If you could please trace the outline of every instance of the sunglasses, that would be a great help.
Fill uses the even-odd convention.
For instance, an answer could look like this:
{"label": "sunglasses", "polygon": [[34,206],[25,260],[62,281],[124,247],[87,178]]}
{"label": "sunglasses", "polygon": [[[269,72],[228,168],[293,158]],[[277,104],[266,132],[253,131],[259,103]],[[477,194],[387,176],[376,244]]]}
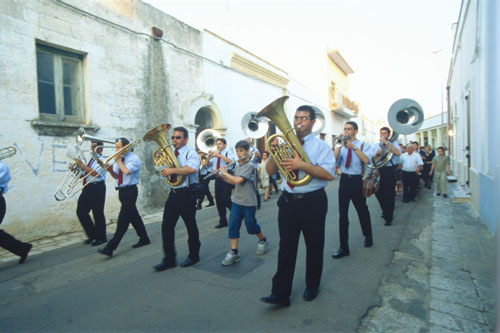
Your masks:
{"label": "sunglasses", "polygon": [[172,136],[171,138],[172,140],[176,139],[179,140],[183,138],[183,136]]}

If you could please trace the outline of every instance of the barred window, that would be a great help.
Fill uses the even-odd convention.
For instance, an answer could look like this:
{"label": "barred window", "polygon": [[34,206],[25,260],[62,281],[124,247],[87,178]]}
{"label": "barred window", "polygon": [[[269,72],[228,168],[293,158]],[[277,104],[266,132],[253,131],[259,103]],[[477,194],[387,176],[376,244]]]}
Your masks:
{"label": "barred window", "polygon": [[83,122],[85,113],[84,106],[83,91],[84,93],[82,69],[83,56],[44,45],[37,45],[37,68],[38,90],[38,96],[40,119],[54,121]]}

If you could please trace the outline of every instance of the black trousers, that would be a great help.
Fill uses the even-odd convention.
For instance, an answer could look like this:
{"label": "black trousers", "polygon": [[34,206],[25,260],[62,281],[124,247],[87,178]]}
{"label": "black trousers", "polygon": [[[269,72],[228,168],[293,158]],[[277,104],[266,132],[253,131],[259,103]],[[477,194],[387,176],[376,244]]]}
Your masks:
{"label": "black trousers", "polygon": [[227,225],[226,209],[231,210],[231,204],[232,204],[231,200],[232,186],[224,181],[220,179],[215,179],[215,193],[216,205],[219,217],[220,218],[219,223]]}
{"label": "black trousers", "polygon": [[403,200],[415,200],[416,194],[416,189],[419,181],[416,172],[411,172],[403,171]]}
{"label": "black trousers", "polygon": [[396,166],[387,166],[379,169],[380,173],[380,183],[379,188],[375,195],[379,203],[386,221],[392,221],[393,217],[393,213],[395,204],[395,174]]}
{"label": "black trousers", "polygon": [[289,199],[286,193],[282,193],[278,201],[279,212],[278,215],[278,223],[280,239],[278,257],[278,265],[277,270],[272,280],[272,293],[280,297],[288,297],[291,293],[294,274],[300,234],[302,231],[306,247],[306,289],[315,289],[319,287],[322,273],[325,231],[325,220],[328,207],[327,195],[322,188],[313,196],[297,200]]}
{"label": "black trousers", "polygon": [[[200,196],[198,199],[198,201],[197,206],[201,207],[204,199],[205,197],[206,196],[210,204],[212,204],[214,203],[214,199],[209,189],[210,178],[209,180],[203,180],[203,178],[200,182],[200,187],[201,191],[200,192]],[[203,177],[202,175],[200,178],[200,180],[202,176]]]}
{"label": "black trousers", "polygon": [[[21,256],[25,254],[30,248],[29,243],[25,243],[18,240],[8,233],[0,229],[0,247],[5,249],[16,255]],[[0,225],[3,220],[6,213],[6,203],[4,198],[2,194],[0,194]]]}
{"label": "black trousers", "polygon": [[201,244],[199,238],[199,233],[195,217],[196,211],[196,195],[191,189],[187,189],[176,192],[171,191],[168,198],[165,203],[162,226],[162,234],[164,253],[165,253],[164,262],[171,264],[175,263],[176,254],[175,249],[175,227],[179,218],[182,217],[188,233],[189,258],[195,260],[199,260],[199,251]]}
{"label": "black trousers", "polygon": [[[89,184],[83,189],[78,201],[76,213],[83,228],[86,234],[89,239],[106,240],[106,222],[104,214],[104,209],[106,190],[105,181],[100,181],[98,182],[93,182]],[[90,211],[92,211],[95,223],[95,226],[90,216]]]}
{"label": "black trousers", "polygon": [[127,231],[130,224],[131,223],[135,230],[140,240],[147,240],[149,239],[142,219],[136,207],[136,203],[138,195],[138,190],[136,185],[130,185],[132,186],[123,187],[118,189],[119,199],[121,203],[121,207],[118,218],[116,231],[112,239],[107,243],[107,247],[114,251],[117,248],[121,240]]}
{"label": "black trousers", "polygon": [[338,196],[339,204],[339,224],[340,248],[347,250],[349,249],[348,239],[349,235],[348,231],[349,225],[348,213],[350,201],[352,201],[357,212],[363,234],[366,238],[372,236],[371,220],[368,208],[366,204],[366,199],[362,193],[362,175],[350,176],[346,174],[342,174],[340,179]]}

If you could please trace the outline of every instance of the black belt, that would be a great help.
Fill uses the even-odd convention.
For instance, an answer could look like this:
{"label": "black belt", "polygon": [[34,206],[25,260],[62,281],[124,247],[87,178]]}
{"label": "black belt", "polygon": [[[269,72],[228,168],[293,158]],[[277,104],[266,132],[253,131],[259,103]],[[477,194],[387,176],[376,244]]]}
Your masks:
{"label": "black belt", "polygon": [[87,184],[87,186],[94,185],[106,184],[105,183],[104,181],[98,181],[96,182],[92,182]]}
{"label": "black belt", "polygon": [[352,177],[362,177],[362,175],[358,175],[352,174],[343,173],[342,172],[341,177],[344,176],[351,178]]}
{"label": "black belt", "polygon": [[137,187],[137,184],[133,184],[135,185],[130,185],[118,187],[115,187],[116,190],[120,190],[129,189],[133,187]]}
{"label": "black belt", "polygon": [[283,192],[283,193],[289,201],[292,200],[297,200],[309,198],[318,196],[324,193],[324,189],[322,188],[311,192],[303,193],[291,193],[284,191]]}
{"label": "black belt", "polygon": [[171,193],[176,193],[174,194],[180,193],[184,193],[192,190],[188,187],[183,187],[181,188],[171,188]]}

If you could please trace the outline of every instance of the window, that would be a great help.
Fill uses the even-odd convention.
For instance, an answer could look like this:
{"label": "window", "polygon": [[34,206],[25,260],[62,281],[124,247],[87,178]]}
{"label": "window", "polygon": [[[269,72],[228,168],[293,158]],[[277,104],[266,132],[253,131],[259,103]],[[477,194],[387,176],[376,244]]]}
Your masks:
{"label": "window", "polygon": [[83,85],[82,64],[83,56],[43,45],[37,45],[37,71],[39,111],[41,120],[54,121],[83,122],[85,113],[83,100]]}

